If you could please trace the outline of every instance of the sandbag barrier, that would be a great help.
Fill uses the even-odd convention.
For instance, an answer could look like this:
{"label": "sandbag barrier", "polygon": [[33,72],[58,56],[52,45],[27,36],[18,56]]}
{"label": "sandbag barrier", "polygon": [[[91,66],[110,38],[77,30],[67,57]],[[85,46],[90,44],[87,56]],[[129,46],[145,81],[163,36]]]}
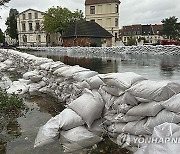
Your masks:
{"label": "sandbag barrier", "polygon": [[[39,130],[35,143],[35,147],[46,145],[59,139],[63,146],[66,152],[71,152],[88,147],[102,140],[103,135],[107,135],[111,137],[113,141],[123,147],[136,147],[132,149],[136,152],[137,148],[143,146],[143,144],[135,141],[139,138],[148,138],[153,134],[154,128],[166,122],[176,124],[180,123],[179,109],[178,107],[180,103],[180,84],[168,81],[152,81],[147,79],[140,75],[131,72],[119,73],[97,74],[99,73],[77,66],[70,66],[66,65],[61,62],[53,62],[52,60],[45,58],[41,58],[11,50],[2,50],[1,48],[0,53],[1,61],[0,66],[0,70],[7,71],[11,71],[12,70],[25,72],[22,79],[12,82],[10,86],[6,89],[8,93],[13,93],[22,94],[29,93],[33,95],[39,93],[48,93],[53,95],[60,100],[66,102],[66,108],[58,115],[52,118],[43,126]],[[31,66],[24,66],[25,64]]]}
{"label": "sandbag barrier", "polygon": [[70,57],[74,56],[79,57],[89,57],[100,58],[104,57],[115,58],[119,57],[124,58],[122,57],[126,55],[124,54],[142,54],[161,55],[180,55],[180,46],[170,45],[164,45],[166,46],[160,45],[154,46],[150,45],[147,45],[143,46],[128,46],[110,47],[29,47],[20,47],[22,48],[26,48],[38,50],[43,52],[44,51],[50,52],[51,53],[64,54],[69,56]]}

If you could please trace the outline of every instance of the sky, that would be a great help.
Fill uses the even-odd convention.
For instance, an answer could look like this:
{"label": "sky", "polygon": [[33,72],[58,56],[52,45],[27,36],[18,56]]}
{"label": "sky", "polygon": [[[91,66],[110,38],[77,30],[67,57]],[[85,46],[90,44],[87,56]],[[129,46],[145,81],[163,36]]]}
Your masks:
{"label": "sky", "polygon": [[[176,16],[179,20],[180,18],[180,5],[179,0],[121,0],[120,9],[120,28],[123,26],[127,25],[138,24],[160,24],[162,19],[163,19],[167,18],[171,16]],[[12,0],[7,4],[7,7],[0,7],[0,15],[2,19],[0,19],[0,27],[3,31],[6,29],[5,22],[8,16],[10,8],[12,8],[16,9],[20,12],[30,8],[42,11],[46,11],[53,6],[58,6],[65,7],[73,11],[77,9],[81,10],[84,12],[85,8],[84,4],[85,0]]]}

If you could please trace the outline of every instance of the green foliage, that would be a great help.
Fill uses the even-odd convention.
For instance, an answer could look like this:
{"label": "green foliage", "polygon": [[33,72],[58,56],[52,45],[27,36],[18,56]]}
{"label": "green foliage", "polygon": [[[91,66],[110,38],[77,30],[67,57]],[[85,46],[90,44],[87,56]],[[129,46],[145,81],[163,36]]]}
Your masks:
{"label": "green foliage", "polygon": [[4,43],[5,42],[5,38],[3,33],[1,29],[0,30],[0,43]]}
{"label": "green foliage", "polygon": [[163,29],[160,33],[160,34],[165,36],[170,39],[178,39],[180,36],[180,23],[177,22],[178,20],[179,19],[174,16],[171,17],[167,18],[166,18],[161,21],[163,24]]}
{"label": "green foliage", "polygon": [[129,39],[128,38],[127,45],[129,46],[136,45],[136,39],[132,37]]}
{"label": "green foliage", "polygon": [[16,39],[18,39],[17,27],[17,23],[16,16],[18,13],[19,12],[15,9],[10,9],[9,16],[7,19],[6,23],[5,23],[7,26],[7,32],[11,38]]}
{"label": "green foliage", "polygon": [[53,33],[60,32],[62,34],[66,29],[69,25],[70,24],[76,20],[80,20],[84,19],[83,14],[84,13],[80,10],[76,10],[75,12],[71,12],[69,9],[60,7],[61,6],[57,6],[57,8],[53,7],[49,9],[48,10],[44,17],[44,23],[43,21],[44,29],[47,33]]}
{"label": "green foliage", "polygon": [[20,98],[16,95],[15,94],[9,95],[3,90],[0,89],[0,116],[4,117],[4,116],[19,117],[17,116],[21,115],[21,110],[24,110],[25,108],[25,107],[21,98]]}

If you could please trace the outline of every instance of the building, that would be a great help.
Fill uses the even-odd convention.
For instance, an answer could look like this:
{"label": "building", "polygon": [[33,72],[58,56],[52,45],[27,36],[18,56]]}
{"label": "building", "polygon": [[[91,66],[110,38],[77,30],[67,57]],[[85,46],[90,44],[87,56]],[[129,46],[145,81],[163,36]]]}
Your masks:
{"label": "building", "polygon": [[110,33],[95,22],[91,21],[76,21],[75,23],[71,24],[62,37],[63,39],[63,45],[64,47],[79,46],[102,46],[102,44],[105,44],[105,46],[112,46],[112,34]]}
{"label": "building", "polygon": [[120,1],[118,0],[86,0],[85,3],[85,16],[87,21],[94,21],[97,23],[112,34],[114,36],[113,41],[113,46],[118,38],[119,26],[119,9]]}
{"label": "building", "polygon": [[17,24],[18,36],[19,46],[46,46],[46,33],[42,30],[42,26],[43,18],[45,13],[37,10],[32,9],[28,9],[18,14],[17,19]]}
{"label": "building", "polygon": [[138,25],[133,25],[123,26],[123,28],[119,30],[119,35],[124,44],[127,44],[128,40],[132,38],[134,38],[138,41],[140,38],[145,40],[145,43],[150,44],[156,44],[160,41],[164,39],[162,36],[160,36],[159,32],[163,29],[163,25],[156,25],[158,24],[152,25],[146,25],[136,24]]}
{"label": "building", "polygon": [[5,39],[5,44],[9,46],[16,46],[17,44],[17,40],[16,39],[12,39],[7,32],[7,31],[6,29],[4,33]]}

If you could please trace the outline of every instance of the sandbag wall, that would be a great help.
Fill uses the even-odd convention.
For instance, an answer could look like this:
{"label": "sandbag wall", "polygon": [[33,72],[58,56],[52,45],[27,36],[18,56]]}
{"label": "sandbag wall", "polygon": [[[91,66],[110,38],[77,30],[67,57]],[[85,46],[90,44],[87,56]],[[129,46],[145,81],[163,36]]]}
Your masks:
{"label": "sandbag wall", "polygon": [[[139,143],[135,144],[133,138],[140,136],[147,137],[152,134],[154,127],[165,122],[175,123],[176,124],[180,123],[179,109],[180,91],[180,84],[166,81],[157,82],[149,80],[137,74],[131,72],[123,73],[98,74],[97,72],[77,66],[68,66],[60,62],[53,62],[52,60],[45,58],[39,58],[28,54],[22,53],[12,50],[6,50],[0,49],[0,71],[22,72],[22,79],[15,81],[7,88],[7,92],[20,94],[29,93],[33,95],[39,93],[45,93],[53,95],[61,101],[66,102],[67,108],[57,116],[49,120],[40,130],[37,137],[35,146],[38,146],[49,143],[59,137],[59,134],[62,134],[60,138],[67,151],[80,149],[98,142],[102,139],[98,134],[105,133],[112,137],[117,144],[124,146],[139,146]],[[126,140],[129,135],[128,141],[129,145],[123,145],[127,142],[120,142]]]}
{"label": "sandbag wall", "polygon": [[[160,45],[157,46],[147,45],[145,46],[128,46],[110,47],[30,47],[30,49],[33,49],[43,51],[47,51],[59,54],[65,54],[71,57],[71,56],[84,57],[84,56],[89,57],[95,57],[100,58],[105,57],[116,58],[117,56],[121,56],[124,54],[148,54],[157,55],[155,54],[162,55],[179,55],[180,53],[180,46],[168,45],[164,46]],[[26,47],[21,47],[24,48],[28,48]]]}
{"label": "sandbag wall", "polygon": [[7,92],[10,93],[23,94],[28,92],[32,95],[42,93],[51,95],[59,99],[59,100],[67,103],[73,100],[79,96],[84,88],[91,88],[87,82],[82,81],[98,74],[97,72],[77,66],[69,66],[59,61],[57,63],[50,59],[38,57],[24,53],[21,53],[17,51],[11,50],[6,50],[0,49],[0,58],[1,56],[0,70],[5,72],[9,72],[16,73],[18,72],[22,74],[22,78],[17,81],[15,81],[10,85],[6,86],[8,87]]}

